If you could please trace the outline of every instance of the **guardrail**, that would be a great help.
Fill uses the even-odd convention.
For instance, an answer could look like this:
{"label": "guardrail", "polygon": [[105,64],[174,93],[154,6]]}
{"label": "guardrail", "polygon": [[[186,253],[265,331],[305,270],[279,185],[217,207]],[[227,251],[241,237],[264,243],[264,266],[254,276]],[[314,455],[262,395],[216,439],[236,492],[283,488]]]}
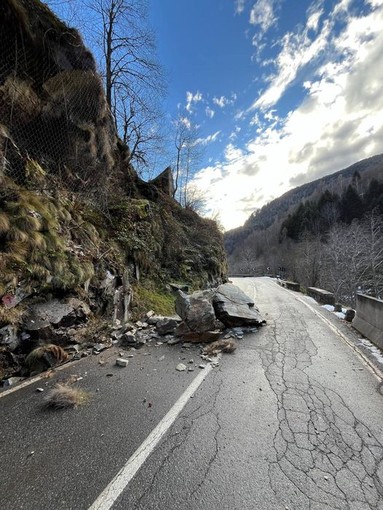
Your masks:
{"label": "guardrail", "polygon": [[367,338],[373,342],[383,350],[383,301],[363,294],[357,294],[356,305],[356,315],[351,325]]}
{"label": "guardrail", "polygon": [[323,304],[335,305],[335,298],[334,294],[330,292],[323,289],[312,287],[308,287],[307,290],[307,294],[311,297],[313,298],[320,303]]}

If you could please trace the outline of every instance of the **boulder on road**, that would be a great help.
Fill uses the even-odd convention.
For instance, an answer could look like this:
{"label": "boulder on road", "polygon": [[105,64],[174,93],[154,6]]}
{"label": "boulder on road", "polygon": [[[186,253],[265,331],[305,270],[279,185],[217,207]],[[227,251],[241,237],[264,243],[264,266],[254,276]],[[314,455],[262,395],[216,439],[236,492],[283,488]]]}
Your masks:
{"label": "boulder on road", "polygon": [[261,315],[253,300],[235,285],[228,283],[219,286],[213,298],[213,305],[217,319],[219,319],[226,327],[247,326],[263,326],[266,322]]}
{"label": "boulder on road", "polygon": [[215,321],[216,319],[214,309],[211,302],[212,295],[212,291],[198,292],[188,295],[179,290],[177,294],[176,305],[176,310],[185,323],[188,327],[190,331],[201,332],[207,331],[215,329]]}
{"label": "boulder on road", "polygon": [[220,332],[217,328],[215,312],[211,302],[214,294],[213,290],[198,292],[188,295],[179,290],[177,294],[176,305],[176,311],[184,321],[176,328],[175,335],[182,338],[184,341],[196,343],[204,343],[214,341],[219,337]]}

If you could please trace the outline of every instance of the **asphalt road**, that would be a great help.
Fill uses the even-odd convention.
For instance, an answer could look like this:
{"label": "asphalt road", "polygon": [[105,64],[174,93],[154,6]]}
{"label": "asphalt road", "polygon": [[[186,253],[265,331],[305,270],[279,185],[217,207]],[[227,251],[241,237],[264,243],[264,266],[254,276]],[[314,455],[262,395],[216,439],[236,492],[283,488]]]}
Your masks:
{"label": "asphalt road", "polygon": [[[179,510],[254,510],[285,509],[294,510],[354,510],[383,509],[383,413],[380,372],[372,371],[353,348],[356,337],[351,330],[309,299],[281,288],[271,279],[245,279],[233,281],[254,298],[268,324],[256,333],[245,336],[234,355],[223,355],[218,368],[199,370],[198,348],[185,349],[165,345],[145,347],[136,353],[126,368],[113,367],[116,352],[108,351],[100,355],[106,364],[100,366],[98,357],[88,358],[57,373],[54,378],[40,381],[0,398],[0,506],[2,510],[97,510]],[[86,407],[57,412],[43,410],[44,393],[36,393],[36,387],[50,388],[59,379],[66,379],[72,373],[84,378],[75,384],[93,393]],[[202,385],[175,411],[173,424],[167,429],[166,414],[198,378]],[[134,470],[128,460],[143,445],[144,462]],[[175,367],[181,361],[195,368],[193,372],[176,372]],[[144,442],[160,422],[161,439]],[[114,480],[106,493],[105,488]]]}

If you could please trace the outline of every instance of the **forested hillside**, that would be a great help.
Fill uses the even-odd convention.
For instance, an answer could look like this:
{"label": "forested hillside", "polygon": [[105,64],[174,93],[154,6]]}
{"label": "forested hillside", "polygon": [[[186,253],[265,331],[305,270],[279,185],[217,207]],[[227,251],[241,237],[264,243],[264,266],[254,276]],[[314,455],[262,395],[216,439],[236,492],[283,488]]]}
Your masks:
{"label": "forested hillside", "polygon": [[377,297],[382,295],[383,283],[383,156],[379,155],[357,163],[346,169],[321,179],[292,190],[254,213],[247,221],[244,226],[225,234],[225,243],[229,258],[229,266],[232,273],[278,274],[298,281],[305,286],[322,286],[334,292],[338,298],[350,304],[354,301],[355,293],[359,290]]}

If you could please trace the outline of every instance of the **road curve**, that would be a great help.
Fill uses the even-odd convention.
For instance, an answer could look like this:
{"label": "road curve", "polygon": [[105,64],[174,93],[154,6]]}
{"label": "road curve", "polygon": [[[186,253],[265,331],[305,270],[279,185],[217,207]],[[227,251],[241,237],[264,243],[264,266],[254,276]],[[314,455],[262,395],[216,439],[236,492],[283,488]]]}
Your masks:
{"label": "road curve", "polygon": [[3,469],[0,478],[0,499],[2,510],[88,510],[127,462],[169,410],[186,393],[189,399],[173,423],[136,473],[106,506],[98,505],[99,510],[269,510],[354,510],[383,509],[383,410],[379,374],[374,374],[345,340],[353,335],[348,328],[341,326],[341,336],[330,319],[321,320],[321,307],[299,294],[285,290],[268,278],[233,280],[253,297],[267,321],[267,325],[254,334],[246,335],[233,355],[224,355],[219,366],[211,371],[193,395],[188,390],[198,377],[198,372],[176,372],[175,367],[180,359],[198,358],[198,347],[182,350],[176,346],[149,347],[137,353],[128,368],[121,371],[112,368],[113,355],[106,354],[106,365],[101,367],[93,358],[64,370],[85,376],[79,384],[94,392],[93,400],[86,408],[57,414],[42,412],[37,404],[41,396],[35,391],[40,382],[0,399],[0,442]]}

